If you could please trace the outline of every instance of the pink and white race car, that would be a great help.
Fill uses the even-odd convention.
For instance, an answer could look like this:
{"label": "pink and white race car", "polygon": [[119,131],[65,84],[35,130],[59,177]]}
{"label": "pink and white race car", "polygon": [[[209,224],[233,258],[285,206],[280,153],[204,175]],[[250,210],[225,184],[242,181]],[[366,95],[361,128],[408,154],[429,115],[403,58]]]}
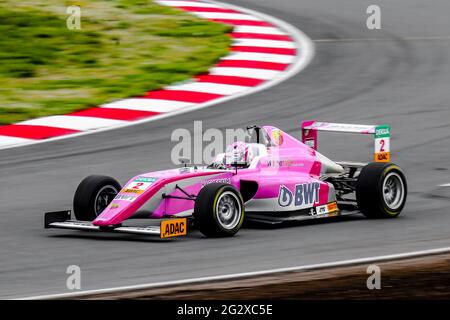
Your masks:
{"label": "pink and white race car", "polygon": [[[405,204],[407,193],[407,183],[401,169],[390,162],[390,129],[388,125],[374,126],[304,121],[302,125],[301,141],[277,128],[269,126],[247,128],[253,137],[249,143],[236,142],[229,146],[224,154],[219,154],[209,166],[203,167],[194,166],[140,174],[132,178],[122,187],[114,178],[103,176],[89,176],[80,183],[74,196],[73,209],[76,220],[71,220],[71,211],[50,212],[45,214],[45,228],[58,228],[154,235],[164,238],[185,235],[192,225],[207,237],[235,236],[245,219],[271,224],[359,213],[371,218],[391,218],[399,215]],[[374,162],[368,163],[334,162],[317,151],[317,134],[320,130],[374,135],[375,149]],[[124,221],[133,218],[159,219],[161,224],[142,227],[124,225]]]}

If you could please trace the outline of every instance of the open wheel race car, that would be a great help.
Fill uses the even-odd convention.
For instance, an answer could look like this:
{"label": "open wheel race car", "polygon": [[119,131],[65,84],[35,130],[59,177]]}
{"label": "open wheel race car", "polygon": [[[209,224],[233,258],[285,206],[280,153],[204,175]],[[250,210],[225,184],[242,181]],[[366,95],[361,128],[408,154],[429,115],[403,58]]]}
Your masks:
{"label": "open wheel race car", "polygon": [[[187,231],[188,221],[203,234],[209,237],[233,236],[240,230],[244,219],[273,224],[285,222],[360,213],[370,218],[392,218],[399,215],[405,204],[407,193],[407,183],[400,167],[390,162],[390,127],[386,125],[376,126],[329,123],[312,121],[305,121],[302,125],[301,141],[277,128],[270,126],[255,126],[247,128],[251,134],[251,143],[234,142],[207,167],[184,167],[162,171],[143,173],[130,179],[123,187],[114,178],[103,176],[89,176],[82,181],[75,192],[73,210],[76,220],[71,220],[71,211],[50,212],[45,214],[45,228],[58,228],[156,235],[162,238],[185,235]],[[322,130],[374,135],[375,159],[370,163],[334,162],[317,151],[317,133]],[[123,221],[133,218],[161,219],[160,224],[146,227],[123,226]]]}

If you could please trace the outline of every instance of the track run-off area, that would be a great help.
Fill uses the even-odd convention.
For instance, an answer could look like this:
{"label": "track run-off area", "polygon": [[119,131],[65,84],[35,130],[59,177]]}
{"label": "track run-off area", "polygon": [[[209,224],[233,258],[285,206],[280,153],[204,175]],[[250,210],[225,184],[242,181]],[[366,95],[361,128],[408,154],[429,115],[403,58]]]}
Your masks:
{"label": "track run-off area", "polygon": [[229,54],[224,57],[205,74],[201,74],[190,80],[164,87],[159,90],[149,91],[145,95],[118,100],[95,107],[63,115],[56,115],[27,120],[10,125],[0,126],[0,149],[4,149],[64,139],[144,123],[211,106],[242,96],[254,93],[275,85],[299,72],[309,63],[313,56],[313,45],[309,38],[299,30],[279,19],[250,10],[226,4],[196,0],[192,1],[156,0],[158,4],[182,10],[207,20],[233,26],[233,31],[227,35],[233,39]]}

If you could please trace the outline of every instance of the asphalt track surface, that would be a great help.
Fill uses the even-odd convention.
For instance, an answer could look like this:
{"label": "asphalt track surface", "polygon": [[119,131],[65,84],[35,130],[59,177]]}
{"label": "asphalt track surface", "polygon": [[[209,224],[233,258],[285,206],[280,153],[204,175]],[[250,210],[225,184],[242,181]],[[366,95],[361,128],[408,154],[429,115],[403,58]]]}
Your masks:
{"label": "asphalt track surface", "polygon": [[[382,9],[382,30],[372,31],[366,28],[366,8],[374,1],[294,0],[247,0],[228,2],[273,15],[299,28],[316,41],[316,55],[311,64],[298,75],[269,90],[205,109],[151,123],[76,138],[20,148],[0,151],[0,297],[7,298],[66,292],[66,267],[75,264],[81,266],[83,290],[261,270],[450,246],[450,221],[449,198],[436,191],[436,185],[449,183],[450,117],[450,22],[448,18],[450,3],[444,0],[423,1],[417,0],[377,1]],[[334,222],[306,223],[292,227],[272,229],[246,228],[232,239],[205,239],[197,231],[183,239],[164,241],[126,235],[114,235],[42,229],[43,211],[71,208],[72,196],[77,185],[84,176],[95,173],[113,175],[123,183],[129,177],[138,173],[171,167],[170,156],[171,148],[170,135],[175,128],[193,129],[193,120],[203,120],[204,128],[228,128],[243,127],[249,124],[272,124],[297,136],[301,119],[356,123],[391,123],[393,130],[391,145],[394,160],[404,168],[409,182],[409,196],[406,209],[397,220],[370,220],[357,216]],[[319,141],[319,150],[336,160],[366,161],[370,156],[372,146],[368,137],[349,138],[345,136],[325,134]]]}

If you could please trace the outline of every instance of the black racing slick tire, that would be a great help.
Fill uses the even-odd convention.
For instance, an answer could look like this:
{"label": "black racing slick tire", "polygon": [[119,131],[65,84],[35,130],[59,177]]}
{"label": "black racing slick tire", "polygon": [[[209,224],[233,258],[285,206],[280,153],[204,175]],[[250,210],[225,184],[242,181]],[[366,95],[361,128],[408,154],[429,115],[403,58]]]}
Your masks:
{"label": "black racing slick tire", "polygon": [[241,227],[244,219],[244,205],[242,197],[239,191],[233,185],[218,183],[212,183],[203,187],[198,194],[196,200],[193,214],[195,227],[199,229],[202,234],[208,237],[230,237],[235,235]]}
{"label": "black racing slick tire", "polygon": [[73,203],[74,214],[77,220],[86,221],[93,221],[109,204],[119,192],[121,189],[121,185],[113,178],[107,176],[91,175],[82,180],[77,189],[74,196]]}
{"label": "black racing slick tire", "polygon": [[407,192],[407,185],[405,177],[400,167],[392,163],[383,163],[373,162],[363,167],[357,180],[356,187],[356,198],[359,209],[367,218],[390,218],[397,217],[402,210],[406,202]]}

